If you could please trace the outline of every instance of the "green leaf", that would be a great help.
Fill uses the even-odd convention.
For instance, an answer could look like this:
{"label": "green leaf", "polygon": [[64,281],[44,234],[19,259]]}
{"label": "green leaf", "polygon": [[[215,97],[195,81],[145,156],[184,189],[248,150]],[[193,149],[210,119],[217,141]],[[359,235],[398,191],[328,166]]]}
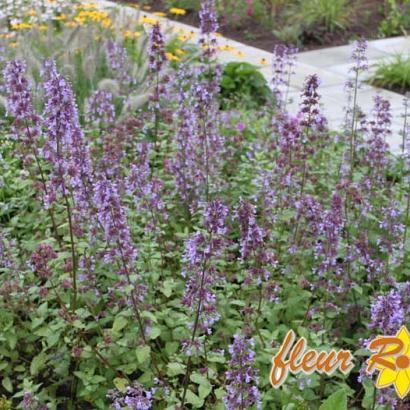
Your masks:
{"label": "green leaf", "polygon": [[166,353],[170,356],[175,353],[178,349],[179,345],[179,343],[175,342],[167,342],[165,348]]}
{"label": "green leaf", "polygon": [[215,395],[216,398],[220,400],[221,399],[225,396],[226,392],[224,388],[220,387],[222,388],[219,388],[214,391]]}
{"label": "green leaf", "polygon": [[192,392],[193,391],[188,390],[186,396],[186,402],[190,404],[195,408],[200,408],[203,406],[204,400],[199,398],[197,395]]}
{"label": "green leaf", "polygon": [[12,393],[13,391],[13,387],[11,381],[9,377],[5,377],[2,381],[2,385],[8,392]]}
{"label": "green leaf", "polygon": [[112,328],[113,332],[118,333],[124,328],[127,326],[128,320],[126,317],[122,316],[117,316],[115,320],[114,321]]}
{"label": "green leaf", "polygon": [[362,383],[365,391],[365,393],[362,402],[362,407],[365,409],[371,409],[373,405],[374,397],[374,396],[376,389],[374,383],[371,379],[365,378],[364,379]]}
{"label": "green leaf", "polygon": [[43,352],[41,352],[41,353],[34,357],[31,363],[30,368],[30,372],[32,376],[33,376],[37,375],[40,370],[44,367],[46,359],[46,354]]}
{"label": "green leaf", "polygon": [[185,365],[182,364],[177,362],[172,362],[168,364],[168,366],[167,375],[172,377],[180,374],[184,374],[185,372]]}
{"label": "green leaf", "polygon": [[212,389],[212,385],[211,385],[208,380],[207,383],[203,384],[200,385],[198,389],[199,397],[202,399],[204,399],[211,393]]}
{"label": "green leaf", "polygon": [[173,279],[168,279],[163,282],[163,287],[162,285],[161,291],[165,296],[169,298],[172,294],[172,292],[175,286],[175,283]]}
{"label": "green leaf", "polygon": [[141,364],[145,362],[150,356],[150,354],[151,350],[149,346],[143,346],[136,349],[136,356],[139,364]]}
{"label": "green leaf", "polygon": [[161,332],[160,328],[156,327],[153,327],[151,330],[149,337],[149,339],[156,339],[161,333]]}
{"label": "green leaf", "polygon": [[212,390],[212,386],[209,381],[206,377],[196,372],[192,374],[190,378],[193,383],[199,384],[198,393],[199,391],[199,397],[202,399],[206,398],[210,393]]}
{"label": "green leaf", "polygon": [[115,386],[121,393],[125,393],[127,389],[128,383],[127,379],[123,378],[114,378],[113,382]]}
{"label": "green leaf", "polygon": [[343,389],[337,391],[328,397],[322,404],[319,408],[319,410],[347,410],[347,395],[345,390]]}

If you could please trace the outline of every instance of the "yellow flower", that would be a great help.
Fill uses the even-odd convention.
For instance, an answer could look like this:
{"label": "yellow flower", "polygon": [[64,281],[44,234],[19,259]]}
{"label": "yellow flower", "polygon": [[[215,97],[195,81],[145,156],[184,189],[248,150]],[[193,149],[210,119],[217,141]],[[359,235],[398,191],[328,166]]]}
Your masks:
{"label": "yellow flower", "polygon": [[229,45],[223,45],[219,47],[220,52],[221,51],[224,51],[229,52],[234,50],[234,47]]}
{"label": "yellow flower", "polygon": [[135,39],[141,36],[142,33],[140,32],[133,32],[128,30],[124,32],[124,38],[127,39]]}
{"label": "yellow flower", "polygon": [[32,24],[24,23],[15,23],[17,24],[12,24],[11,27],[14,30],[20,30],[31,29],[33,27]]}
{"label": "yellow flower", "polygon": [[157,19],[154,19],[145,15],[144,15],[139,19],[139,23],[142,24],[148,24],[153,25],[159,22],[158,21]]}
{"label": "yellow flower", "polygon": [[178,48],[175,50],[175,54],[180,55],[178,56],[182,56],[186,54],[186,51],[182,49]]}
{"label": "yellow flower", "polygon": [[269,64],[266,58],[262,58],[259,60],[259,64],[262,65],[267,65]]}
{"label": "yellow flower", "polygon": [[9,46],[15,48],[18,46],[18,42],[13,42],[9,43]]}
{"label": "yellow flower", "polygon": [[62,15],[56,16],[55,15],[54,20],[59,21],[65,21],[66,19],[66,17],[63,13]]}
{"label": "yellow flower", "polygon": [[152,14],[158,17],[166,17],[167,15],[166,13],[162,12],[155,12]]}
{"label": "yellow flower", "polygon": [[92,9],[96,9],[98,8],[97,4],[93,3],[84,3],[84,4],[76,6],[77,9],[82,9],[87,10]]}
{"label": "yellow flower", "polygon": [[177,15],[186,15],[186,13],[187,13],[185,9],[173,7],[168,11],[171,13]]}
{"label": "yellow flower", "polygon": [[169,61],[180,61],[180,58],[171,53],[167,53],[169,52],[165,53],[166,56]]}
{"label": "yellow flower", "polygon": [[233,51],[233,54],[240,58],[243,58],[247,55],[244,52],[240,51]]}
{"label": "yellow flower", "polygon": [[111,27],[112,23],[111,19],[107,18],[101,21],[101,25],[103,28],[107,28]]}
{"label": "yellow flower", "polygon": [[[396,391],[400,398],[404,398],[409,393],[410,387],[410,335],[405,326],[402,326],[395,336],[396,338],[400,339],[403,344],[403,348],[399,355],[383,356],[383,359],[390,363],[392,368],[377,363],[375,366],[380,371],[376,384],[376,388],[385,388],[391,385],[394,385]],[[395,345],[390,345],[385,348],[384,352],[387,353],[395,348]]]}
{"label": "yellow flower", "polygon": [[32,16],[30,17],[36,16],[37,12],[36,14],[36,10],[32,9],[30,10],[28,10],[26,14],[28,16]]}
{"label": "yellow flower", "polygon": [[147,11],[151,10],[151,7],[149,6],[143,6],[143,9]]}
{"label": "yellow flower", "polygon": [[82,26],[83,25],[85,24],[86,19],[78,17],[75,17],[74,20],[77,24]]}
{"label": "yellow flower", "polygon": [[64,24],[64,25],[69,28],[73,28],[77,27],[78,24],[75,22],[73,21],[69,21]]}
{"label": "yellow flower", "polygon": [[39,31],[47,31],[48,27],[47,25],[43,24],[41,25],[40,25],[37,27]]}

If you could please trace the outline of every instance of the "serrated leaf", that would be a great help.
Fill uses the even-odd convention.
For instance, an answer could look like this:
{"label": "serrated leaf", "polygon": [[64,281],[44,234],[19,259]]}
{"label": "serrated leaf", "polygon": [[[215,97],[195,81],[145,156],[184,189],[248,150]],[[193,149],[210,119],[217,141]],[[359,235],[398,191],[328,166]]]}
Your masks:
{"label": "serrated leaf", "polygon": [[196,394],[189,390],[188,390],[186,394],[186,402],[190,404],[195,408],[200,408],[203,406],[204,400],[199,398]]}
{"label": "serrated leaf", "polygon": [[161,332],[160,328],[156,327],[153,327],[151,330],[151,331],[149,335],[149,339],[156,339],[161,333]]}
{"label": "serrated leaf", "polygon": [[113,332],[118,333],[124,328],[126,327],[128,323],[128,319],[126,317],[122,316],[117,316],[114,321],[112,328]]}
{"label": "serrated leaf", "polygon": [[136,356],[139,364],[141,364],[145,362],[150,356],[150,354],[151,350],[149,346],[143,346],[136,349]]}
{"label": "serrated leaf", "polygon": [[347,410],[347,395],[345,390],[343,389],[337,391],[331,395],[323,402],[319,408],[319,410]]}
{"label": "serrated leaf", "polygon": [[168,363],[167,369],[168,367],[167,374],[169,376],[174,376],[185,373],[185,365],[182,364],[177,362],[170,362],[172,363]]}
{"label": "serrated leaf", "polygon": [[33,358],[30,367],[30,372],[32,376],[33,376],[37,375],[40,370],[44,367],[46,359],[46,357],[45,353],[41,352],[41,353]]}
{"label": "serrated leaf", "polygon": [[127,379],[123,378],[115,378],[113,381],[113,382],[115,386],[121,393],[125,393],[127,389],[128,383]]}
{"label": "serrated leaf", "polygon": [[8,392],[12,393],[13,391],[13,387],[11,381],[9,377],[5,377],[2,381],[2,385]]}
{"label": "serrated leaf", "polygon": [[226,394],[226,393],[225,389],[221,387],[221,388],[216,389],[214,392],[216,398],[218,399],[222,399]]}
{"label": "serrated leaf", "polygon": [[179,344],[176,342],[167,342],[165,348],[165,350],[168,355],[169,356],[175,353],[178,349]]}
{"label": "serrated leaf", "polygon": [[204,399],[211,393],[212,389],[212,385],[208,382],[210,381],[206,381],[206,383],[200,385],[198,389],[199,397],[202,399]]}

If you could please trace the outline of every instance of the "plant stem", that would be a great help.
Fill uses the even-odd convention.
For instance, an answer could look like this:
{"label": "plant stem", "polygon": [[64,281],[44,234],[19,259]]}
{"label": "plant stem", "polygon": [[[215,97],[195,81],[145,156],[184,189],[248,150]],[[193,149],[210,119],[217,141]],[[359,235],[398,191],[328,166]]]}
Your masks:
{"label": "plant stem", "polygon": [[[200,296],[202,294],[205,282],[206,272],[206,261],[205,252],[203,252],[202,261],[202,267],[200,287],[198,294],[199,294],[198,306],[196,312],[191,340],[191,344],[194,342],[199,323],[199,319],[201,312],[202,304],[202,300]],[[183,385],[184,389],[181,401],[181,408],[183,409],[184,404],[188,386],[189,376],[190,378],[191,368],[192,356],[189,356],[185,375]],[[212,240],[212,233],[211,238]]]}

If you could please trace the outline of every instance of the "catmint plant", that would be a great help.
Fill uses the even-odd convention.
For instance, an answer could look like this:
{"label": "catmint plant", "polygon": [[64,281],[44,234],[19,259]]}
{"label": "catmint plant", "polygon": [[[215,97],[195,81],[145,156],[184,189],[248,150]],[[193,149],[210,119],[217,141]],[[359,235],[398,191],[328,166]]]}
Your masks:
{"label": "catmint plant", "polygon": [[225,408],[229,410],[243,410],[248,409],[254,406],[258,409],[262,408],[261,396],[257,386],[259,381],[258,372],[254,366],[255,356],[253,339],[248,339],[240,334],[235,334],[233,344],[229,346],[230,360],[228,363],[228,371],[226,372],[227,390],[227,394],[224,398]]}
{"label": "catmint plant", "polygon": [[[182,274],[186,280],[186,287],[181,302],[189,311],[193,321],[189,325],[192,330],[191,338],[183,341],[183,350],[188,356],[187,368],[184,380],[184,388],[181,407],[183,407],[186,395],[191,368],[192,355],[199,353],[202,344],[205,350],[206,337],[211,334],[213,325],[218,321],[220,316],[217,309],[214,287],[220,280],[218,269],[216,264],[217,260],[221,255],[226,245],[225,236],[227,232],[226,220],[230,211],[219,199],[204,204],[203,224],[204,232],[195,232],[186,242],[184,256],[184,270]],[[201,340],[200,333],[205,334]]]}
{"label": "catmint plant", "polygon": [[95,124],[99,127],[104,127],[113,125],[115,121],[115,110],[113,102],[113,95],[110,91],[104,90],[96,90],[93,94],[88,100],[86,115],[87,119],[91,122]]}
{"label": "catmint plant", "polygon": [[285,110],[288,101],[288,95],[292,74],[293,76],[296,63],[296,55],[299,49],[283,45],[276,45],[273,51],[272,72],[272,78],[270,84],[272,92],[275,98],[276,103],[279,109]]}
{"label": "catmint plant", "polygon": [[359,108],[357,106],[358,92],[361,86],[360,77],[363,73],[367,72],[369,68],[366,52],[367,52],[368,44],[366,40],[362,38],[356,41],[354,47],[352,54],[352,58],[353,64],[350,70],[352,77],[346,82],[345,87],[347,91],[348,99],[348,105],[346,111],[346,127],[349,134],[349,153],[350,177],[352,177],[355,159],[356,145],[356,138]]}

